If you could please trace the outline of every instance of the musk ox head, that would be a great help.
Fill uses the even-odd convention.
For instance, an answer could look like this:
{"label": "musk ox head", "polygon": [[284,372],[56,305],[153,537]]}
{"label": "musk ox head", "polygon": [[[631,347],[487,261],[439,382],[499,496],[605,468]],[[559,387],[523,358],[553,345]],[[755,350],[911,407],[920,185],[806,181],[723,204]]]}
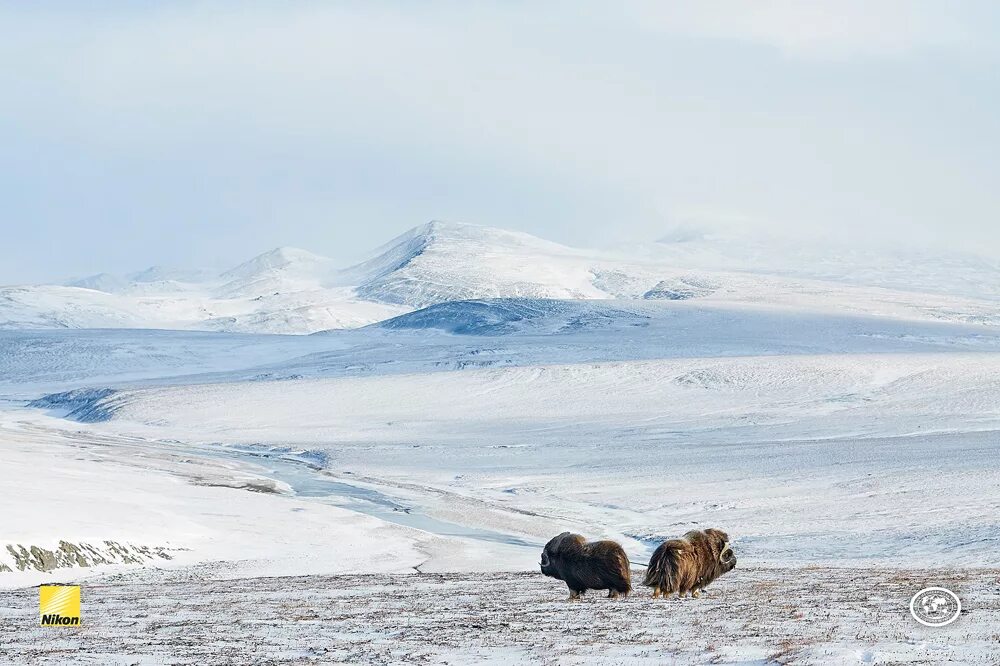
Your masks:
{"label": "musk ox head", "polygon": [[569,544],[566,551],[560,549],[561,544],[568,539],[578,539],[580,543],[584,540],[582,536],[572,534],[569,532],[564,532],[549,541],[543,549],[540,561],[540,567],[543,574],[560,580],[564,580],[561,574],[562,556],[569,550]]}
{"label": "musk ox head", "polygon": [[712,551],[713,555],[717,554],[717,566],[719,570],[718,576],[728,572],[736,567],[737,559],[731,545],[729,536],[724,532],[718,529],[708,528],[703,533]]}
{"label": "musk ox head", "polygon": [[590,543],[581,535],[565,532],[550,540],[543,549],[540,562],[540,570],[544,575],[565,581],[570,590],[570,598],[575,599],[588,589],[608,589],[610,598],[628,594],[631,589],[631,574],[627,556],[619,544],[613,541],[599,541]]}
{"label": "musk ox head", "polygon": [[653,588],[653,597],[675,593],[682,597],[689,592],[694,597],[699,596],[700,591],[717,578],[735,568],[737,560],[726,533],[717,529],[689,531],[683,538],[670,540],[660,545],[652,555],[643,584]]}

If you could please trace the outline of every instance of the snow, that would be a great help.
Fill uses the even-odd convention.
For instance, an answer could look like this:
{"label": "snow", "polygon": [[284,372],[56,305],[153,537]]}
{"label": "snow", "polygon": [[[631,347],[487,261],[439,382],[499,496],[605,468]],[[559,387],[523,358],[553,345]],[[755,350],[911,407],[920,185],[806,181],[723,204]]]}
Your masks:
{"label": "snow", "polygon": [[[17,410],[0,412],[0,437],[3,447],[5,512],[3,537],[0,541],[0,564],[14,571],[0,574],[0,588],[74,579],[87,570],[19,571],[7,546],[35,547],[56,550],[60,542],[101,546],[110,541],[127,546],[162,549],[170,559],[154,558],[149,564],[155,567],[180,567],[208,559],[234,562],[231,571],[277,575],[366,571],[405,571],[432,561],[446,564],[450,570],[465,569],[477,558],[478,544],[444,538],[393,524],[324,502],[298,499],[286,484],[272,482],[260,467],[239,461],[191,455],[190,451],[132,438],[103,437],[64,427],[38,415]],[[535,556],[507,555],[507,566],[529,566]]]}
{"label": "snow", "polygon": [[39,395],[87,385],[117,385],[151,379],[161,382],[190,375],[244,369],[249,365],[264,365],[293,359],[306,354],[344,348],[344,343],[331,337],[228,334],[158,330],[85,329],[67,330],[0,331],[0,395],[33,398]]}
{"label": "snow", "polygon": [[[15,625],[0,655],[19,663],[42,662],[69,648],[96,664],[135,654],[135,660],[226,663],[251,653],[262,660],[533,661],[565,651],[565,662],[646,661],[761,663],[989,662],[996,601],[994,558],[999,540],[1000,308],[989,262],[922,256],[883,266],[849,253],[807,266],[740,263],[731,256],[769,257],[766,250],[688,234],[636,258],[563,247],[516,232],[433,222],[408,232],[349,270],[301,249],[279,248],[221,274],[157,269],[129,277],[97,276],[80,285],[0,288],[0,403],[0,492],[5,516],[0,544],[0,621]],[[621,604],[591,597],[577,606],[559,600],[564,591],[535,572],[540,544],[566,529],[618,540],[639,565],[659,542],[697,527],[720,527],[731,534],[741,567],[718,582],[718,597],[657,605],[641,591]],[[96,632],[37,647],[40,635],[20,620],[26,585],[79,578],[101,604],[89,607]],[[920,586],[955,585],[970,609],[952,628],[934,634],[908,620],[904,604]],[[225,616],[197,601],[235,589],[244,596],[227,601],[254,647],[234,642]],[[137,603],[137,627],[112,638],[111,622]],[[186,599],[177,617],[164,623],[164,598]],[[304,633],[320,625],[325,652]],[[86,568],[66,553],[89,552]],[[178,644],[193,630],[207,638]]]}
{"label": "snow", "polygon": [[[576,525],[605,526],[608,536],[658,539],[707,522],[740,526],[735,543],[757,561],[905,561],[933,564],[946,555],[951,563],[985,566],[1000,540],[994,491],[1000,481],[1000,467],[990,443],[1000,421],[1000,361],[995,356],[954,354],[943,359],[936,355],[782,356],[537,366],[423,374],[218,384],[121,391],[96,401],[115,427],[143,437],[172,437],[204,443],[293,445],[323,452],[329,469],[361,476],[387,487],[405,483],[426,496],[419,502],[433,516],[485,528],[543,537],[557,526],[550,520],[525,521],[516,511],[545,516],[554,512]],[[928,507],[919,503],[928,468],[934,468],[934,482],[952,490]],[[953,511],[962,511],[961,528],[953,524]]]}
{"label": "snow", "polygon": [[[21,400],[89,387],[31,403],[51,414],[47,429],[64,416],[94,423],[74,425],[82,433],[170,447],[203,447],[186,453],[198,460],[210,449],[252,453],[235,459],[249,465],[291,452],[324,468],[334,479],[377,491],[419,511],[425,521],[443,521],[534,543],[569,524],[581,530],[621,539],[636,558],[644,557],[651,544],[700,524],[736,525],[737,545],[757,562],[909,562],[984,565],[999,536],[992,493],[1000,477],[989,439],[999,420],[1000,331],[987,326],[687,301],[560,301],[532,299],[489,299],[436,305],[365,329],[312,336],[263,336],[160,331],[44,331],[3,333],[0,392]],[[955,489],[928,509],[915,505],[932,467],[936,482]],[[301,479],[271,468],[275,481],[294,487]]]}

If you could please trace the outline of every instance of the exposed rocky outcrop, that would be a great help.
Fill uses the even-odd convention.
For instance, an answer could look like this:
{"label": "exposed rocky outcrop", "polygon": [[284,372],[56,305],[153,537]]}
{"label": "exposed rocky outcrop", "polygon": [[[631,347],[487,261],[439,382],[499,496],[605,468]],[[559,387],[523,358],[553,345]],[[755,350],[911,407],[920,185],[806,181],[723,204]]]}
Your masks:
{"label": "exposed rocky outcrop", "polygon": [[0,551],[0,572],[25,571],[31,570],[42,571],[49,571],[60,568],[85,567],[114,564],[142,564],[159,559],[166,560],[173,559],[169,549],[161,546],[148,546],[117,542],[108,540],[94,543],[72,543],[61,540],[55,549],[42,548],[36,545],[14,544],[6,544],[5,551]]}

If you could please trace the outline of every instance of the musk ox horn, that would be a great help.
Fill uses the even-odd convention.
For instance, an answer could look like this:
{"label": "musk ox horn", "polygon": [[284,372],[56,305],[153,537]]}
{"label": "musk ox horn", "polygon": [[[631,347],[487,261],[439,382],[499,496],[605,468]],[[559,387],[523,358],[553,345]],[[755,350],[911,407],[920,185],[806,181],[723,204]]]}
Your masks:
{"label": "musk ox horn", "polygon": [[725,561],[723,558],[723,556],[726,551],[730,546],[730,542],[726,541],[720,551],[719,559],[720,563]]}
{"label": "musk ox horn", "polygon": [[560,534],[551,541],[552,546],[551,550],[553,554],[558,553],[560,548],[562,544],[566,539],[566,538],[571,536],[571,533],[567,531]]}

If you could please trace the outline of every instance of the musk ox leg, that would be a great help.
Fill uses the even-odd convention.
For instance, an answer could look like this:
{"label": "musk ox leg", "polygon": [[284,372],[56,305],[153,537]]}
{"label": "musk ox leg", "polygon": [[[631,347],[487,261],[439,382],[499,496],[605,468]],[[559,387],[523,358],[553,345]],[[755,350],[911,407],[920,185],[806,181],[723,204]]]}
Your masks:
{"label": "musk ox leg", "polygon": [[652,598],[656,599],[659,598],[660,594],[660,588],[658,587],[654,587],[653,590],[652,594]]}
{"label": "musk ox leg", "polygon": [[677,592],[680,597],[679,591],[675,589],[671,589],[665,585],[654,589],[654,597],[656,597],[655,591],[658,591],[661,598],[665,600],[669,598],[671,594]]}
{"label": "musk ox leg", "polygon": [[581,599],[582,591],[578,590],[572,590],[571,588],[570,593],[568,600],[570,601],[579,600]]}
{"label": "musk ox leg", "polygon": [[619,593],[617,590],[609,589],[609,591],[607,597],[608,598],[616,599],[619,595]]}
{"label": "musk ox leg", "polygon": [[701,590],[695,589],[691,591],[691,597],[694,598],[699,598],[700,596],[700,591]]}

